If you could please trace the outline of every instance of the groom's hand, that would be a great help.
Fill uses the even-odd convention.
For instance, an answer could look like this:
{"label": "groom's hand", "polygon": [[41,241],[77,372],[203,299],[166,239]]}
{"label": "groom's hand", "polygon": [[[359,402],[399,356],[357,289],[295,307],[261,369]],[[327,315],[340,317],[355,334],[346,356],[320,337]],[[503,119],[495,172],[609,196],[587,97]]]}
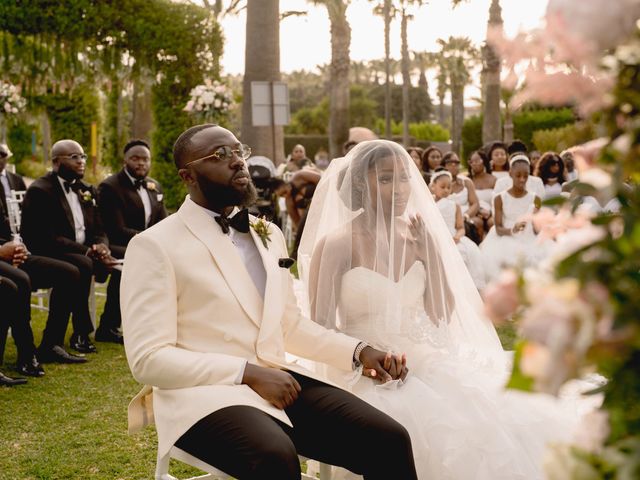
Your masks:
{"label": "groom's hand", "polygon": [[272,368],[262,367],[247,363],[245,369],[242,383],[247,385],[251,388],[263,398],[279,409],[283,409],[293,404],[298,397],[301,387],[294,377],[287,372]]}
{"label": "groom's hand", "polygon": [[390,352],[386,353],[368,346],[362,350],[359,360],[363,363],[363,374],[370,377],[378,379],[382,383],[392,380],[400,379],[404,380],[409,372],[406,366],[406,355],[398,356],[394,355]]}

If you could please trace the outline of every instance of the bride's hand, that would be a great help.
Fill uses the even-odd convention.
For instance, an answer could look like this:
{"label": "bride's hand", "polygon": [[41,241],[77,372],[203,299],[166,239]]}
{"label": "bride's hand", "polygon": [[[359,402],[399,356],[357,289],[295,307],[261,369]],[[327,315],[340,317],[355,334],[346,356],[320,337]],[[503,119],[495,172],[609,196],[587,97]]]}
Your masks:
{"label": "bride's hand", "polygon": [[395,356],[390,352],[385,353],[368,346],[361,351],[360,360],[363,365],[363,375],[379,380],[382,383],[386,383],[387,381],[399,379],[404,380],[408,372],[406,365],[406,356]]}
{"label": "bride's hand", "polygon": [[409,230],[413,238],[412,239],[416,249],[416,253],[419,258],[425,257],[427,248],[426,241],[425,223],[420,214],[416,214],[414,217],[410,217]]}

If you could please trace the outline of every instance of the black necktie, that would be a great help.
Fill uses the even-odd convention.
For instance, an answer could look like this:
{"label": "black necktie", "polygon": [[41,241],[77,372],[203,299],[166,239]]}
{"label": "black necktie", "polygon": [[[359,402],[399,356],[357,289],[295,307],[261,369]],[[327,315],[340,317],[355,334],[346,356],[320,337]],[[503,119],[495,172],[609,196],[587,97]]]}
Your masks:
{"label": "black necktie", "polygon": [[249,215],[247,209],[242,209],[237,214],[230,218],[225,217],[221,215],[215,217],[215,221],[219,224],[223,232],[228,235],[230,227],[242,233],[249,233]]}
{"label": "black necktie", "polygon": [[134,181],[134,185],[136,190],[137,190],[142,187],[146,189],[147,187],[147,182],[145,178],[141,179],[138,179]]}

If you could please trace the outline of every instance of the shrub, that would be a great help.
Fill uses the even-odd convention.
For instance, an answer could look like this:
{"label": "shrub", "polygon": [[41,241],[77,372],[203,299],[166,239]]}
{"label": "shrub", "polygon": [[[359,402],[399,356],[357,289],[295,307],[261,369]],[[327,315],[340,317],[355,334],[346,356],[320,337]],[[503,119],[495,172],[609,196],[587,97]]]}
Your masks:
{"label": "shrub", "polygon": [[552,151],[560,152],[572,146],[584,143],[594,138],[595,133],[591,124],[579,122],[574,124],[559,128],[546,130],[539,130],[533,133],[533,143],[536,149],[541,152]]}

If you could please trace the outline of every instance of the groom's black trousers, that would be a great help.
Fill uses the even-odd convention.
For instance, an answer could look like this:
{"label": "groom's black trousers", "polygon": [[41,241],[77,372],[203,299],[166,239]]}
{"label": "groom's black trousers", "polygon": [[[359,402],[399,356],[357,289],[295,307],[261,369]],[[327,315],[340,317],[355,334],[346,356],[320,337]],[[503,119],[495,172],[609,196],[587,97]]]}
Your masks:
{"label": "groom's black trousers", "polygon": [[238,479],[299,480],[300,474],[299,455],[346,468],[369,479],[417,479],[409,434],[406,429],[390,417],[348,392],[304,376],[290,372],[300,384],[302,389],[296,402],[285,410],[294,428],[282,423],[260,410],[246,406],[232,406],[217,411],[202,419],[189,429],[176,443],[177,447]]}

